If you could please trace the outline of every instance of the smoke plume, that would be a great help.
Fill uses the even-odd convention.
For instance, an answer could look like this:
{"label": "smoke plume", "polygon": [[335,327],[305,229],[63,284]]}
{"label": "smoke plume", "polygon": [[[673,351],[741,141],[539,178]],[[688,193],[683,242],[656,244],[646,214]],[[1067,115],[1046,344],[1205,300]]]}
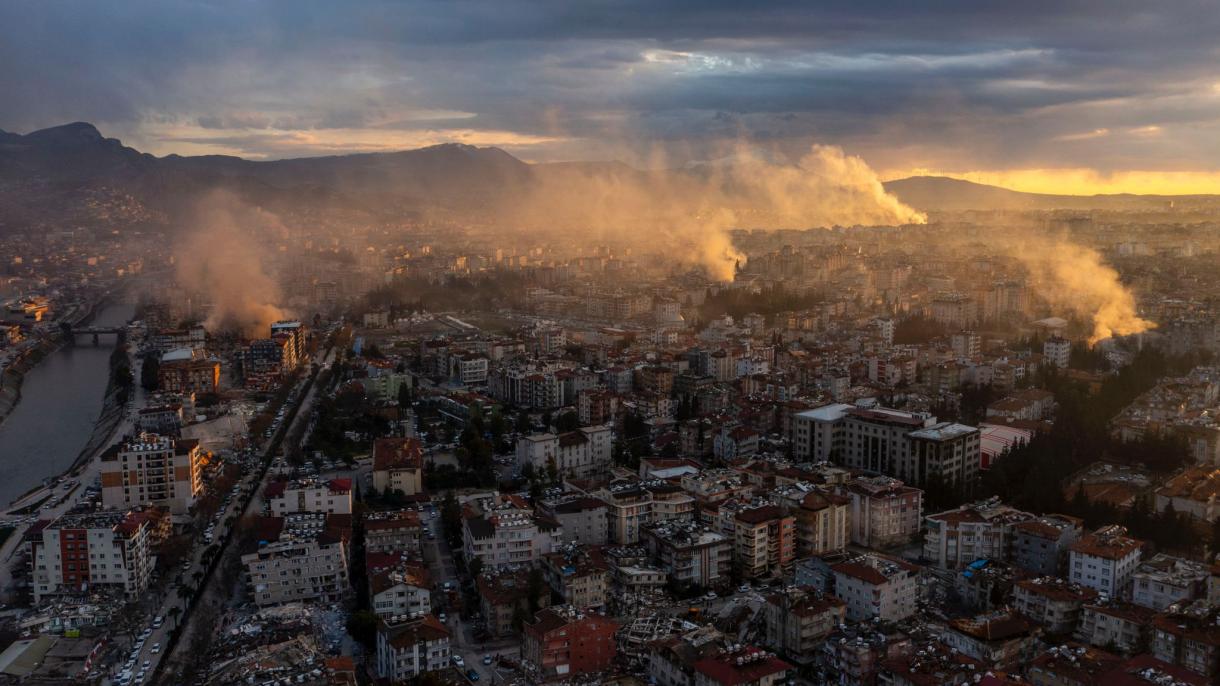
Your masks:
{"label": "smoke plume", "polygon": [[1111,336],[1136,334],[1154,328],[1156,324],[1137,316],[1134,294],[1120,281],[1117,271],[1103,262],[1101,255],[1092,249],[1059,237],[1040,237],[1011,244],[1010,251],[1028,268],[1033,288],[1054,307],[1062,308],[1092,321],[1093,331],[1088,341],[1092,345]]}
{"label": "smoke plume", "polygon": [[[537,190],[521,198],[506,214],[516,224],[581,230],[592,240],[623,241],[644,254],[662,255],[685,265],[703,267],[714,279],[732,280],[736,263],[745,257],[733,247],[728,232],[733,229],[804,229],[842,225],[888,225],[926,222],[926,217],[886,192],[872,169],[858,157],[846,155],[839,147],[817,145],[795,163],[779,162],[741,144],[720,161],[661,171],[640,171],[623,166],[539,165]],[[665,160],[656,154],[651,169],[666,169]]]}
{"label": "smoke plume", "polygon": [[236,330],[249,337],[266,337],[271,323],[285,318],[286,312],[278,306],[280,295],[276,281],[268,275],[261,260],[263,250],[255,238],[255,234],[279,227],[279,219],[269,213],[249,207],[230,193],[218,191],[210,193],[202,199],[192,213],[186,239],[176,254],[177,276],[180,286],[206,295],[213,306],[204,325],[210,330]]}

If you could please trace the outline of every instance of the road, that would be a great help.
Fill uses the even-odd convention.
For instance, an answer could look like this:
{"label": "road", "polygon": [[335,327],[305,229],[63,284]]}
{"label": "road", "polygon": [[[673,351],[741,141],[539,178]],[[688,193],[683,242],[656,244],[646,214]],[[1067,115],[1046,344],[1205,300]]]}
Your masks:
{"label": "road", "polygon": [[[474,640],[472,623],[461,618],[459,612],[448,612],[444,602],[445,591],[440,590],[433,594],[433,614],[446,613],[446,618],[444,623],[451,633],[450,650],[452,655],[462,657],[464,664],[462,671],[474,669],[480,674],[480,683],[493,684],[495,663],[491,665],[483,665],[483,655],[489,655],[519,659],[521,643],[519,639],[503,639],[483,642]],[[433,536],[432,540],[425,537],[422,543],[424,558],[428,563],[436,589],[443,589],[445,581],[460,590],[461,586],[451,549],[443,534],[439,513],[424,520],[427,529]]]}
{"label": "road", "polygon": [[[218,525],[212,546],[221,551],[217,569],[225,564],[225,558],[241,554],[230,542],[234,531],[223,524],[230,515],[236,515],[234,522],[240,522],[245,513],[261,513],[263,508],[262,493],[266,478],[273,476],[273,471],[268,469],[260,480],[261,465],[253,471],[244,475],[239,485],[249,489],[250,499],[234,498]],[[151,662],[150,674],[158,674],[159,683],[178,684],[176,672],[187,662],[192,645],[190,638],[193,632],[214,630],[215,628],[191,625],[192,614],[186,612],[184,601],[175,597],[167,601],[165,611],[174,606],[183,607],[184,615],[181,621],[184,625],[180,638],[171,654],[159,653]],[[278,429],[282,436],[289,436],[303,421],[307,422],[318,395],[316,384],[311,384],[308,392],[298,396],[296,413],[289,424]],[[231,589],[219,588],[218,575],[204,572],[203,585],[197,591],[200,596],[199,604],[223,604],[231,598]],[[202,545],[193,550],[191,575],[204,568],[200,563],[200,556],[207,545]],[[335,353],[333,349],[324,353],[320,352],[314,361],[320,364],[333,363]],[[277,458],[268,448],[262,459],[267,466]],[[159,630],[167,637],[168,623]],[[163,661],[166,669],[156,672]],[[151,638],[144,650],[151,650]]]}

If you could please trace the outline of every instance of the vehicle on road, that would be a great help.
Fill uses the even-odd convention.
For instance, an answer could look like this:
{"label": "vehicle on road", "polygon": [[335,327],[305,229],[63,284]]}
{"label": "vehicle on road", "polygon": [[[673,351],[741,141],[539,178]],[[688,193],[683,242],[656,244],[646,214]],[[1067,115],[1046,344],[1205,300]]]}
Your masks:
{"label": "vehicle on road", "polygon": [[480,675],[475,669],[471,669],[466,672],[466,677],[472,682],[476,682],[480,680]]}
{"label": "vehicle on road", "polygon": [[493,660],[491,655],[486,653],[483,657],[483,664],[486,665],[491,665]]}
{"label": "vehicle on road", "polygon": [[464,659],[459,655],[452,655],[451,659],[454,665],[458,667],[465,667]]}

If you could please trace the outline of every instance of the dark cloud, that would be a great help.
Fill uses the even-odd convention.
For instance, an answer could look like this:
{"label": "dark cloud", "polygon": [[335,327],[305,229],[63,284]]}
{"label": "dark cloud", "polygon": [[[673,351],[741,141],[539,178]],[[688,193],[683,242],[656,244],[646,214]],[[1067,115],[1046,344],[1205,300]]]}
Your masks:
{"label": "dark cloud", "polygon": [[[799,150],[815,139],[844,145],[884,168],[929,167],[1091,166],[1099,168],[1208,169],[1215,166],[1220,97],[1215,70],[1220,15],[1213,2],[1137,3],[1133,1],[986,3],[958,1],[742,2],[725,0],[365,2],[335,3],[311,1],[248,3],[164,0],[95,4],[51,1],[0,4],[0,128],[23,131],[71,120],[91,120],[134,144],[166,153],[180,143],[270,157],[343,151],[341,139],[307,132],[420,132],[421,141],[460,131],[537,158],[589,157],[635,149],[642,155],[653,140],[697,156],[701,147],[744,136]],[[367,134],[350,149],[370,149]]]}

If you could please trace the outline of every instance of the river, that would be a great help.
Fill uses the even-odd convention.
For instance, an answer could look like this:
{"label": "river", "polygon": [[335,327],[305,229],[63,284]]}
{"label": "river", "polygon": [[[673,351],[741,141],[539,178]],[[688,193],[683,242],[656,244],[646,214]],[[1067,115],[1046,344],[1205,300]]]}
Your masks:
{"label": "river", "polygon": [[[0,426],[0,506],[5,505],[40,484],[45,478],[58,475],[69,469],[88,441],[101,411],[109,375],[109,360],[114,348],[114,336],[101,336],[101,345],[95,347],[87,336],[82,336],[77,346],[66,345],[50,354],[25,375],[18,404]],[[114,326],[126,324],[134,314],[134,305],[112,304],[99,311],[91,323],[98,326]]]}

